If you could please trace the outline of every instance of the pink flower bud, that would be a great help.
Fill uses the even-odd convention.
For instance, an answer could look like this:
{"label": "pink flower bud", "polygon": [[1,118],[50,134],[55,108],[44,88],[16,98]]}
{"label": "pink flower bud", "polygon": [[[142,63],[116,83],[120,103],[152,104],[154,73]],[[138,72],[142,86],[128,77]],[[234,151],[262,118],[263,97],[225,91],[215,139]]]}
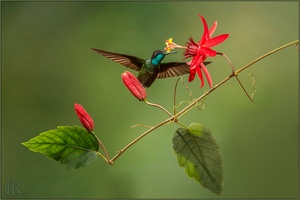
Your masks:
{"label": "pink flower bud", "polygon": [[135,97],[141,101],[145,100],[147,95],[146,92],[146,90],[136,77],[131,73],[128,71],[124,71],[126,72],[122,73],[122,79],[125,85]]}
{"label": "pink flower bud", "polygon": [[74,106],[75,110],[80,121],[87,131],[92,131],[94,127],[94,124],[93,120],[83,107],[79,104],[76,104],[75,102]]}

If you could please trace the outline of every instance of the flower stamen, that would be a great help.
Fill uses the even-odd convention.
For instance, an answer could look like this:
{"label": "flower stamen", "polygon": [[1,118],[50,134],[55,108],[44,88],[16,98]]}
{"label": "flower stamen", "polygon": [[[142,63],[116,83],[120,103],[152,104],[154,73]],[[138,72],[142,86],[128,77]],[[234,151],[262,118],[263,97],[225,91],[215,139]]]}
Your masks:
{"label": "flower stamen", "polygon": [[163,48],[168,52],[169,52],[174,49],[177,48],[186,49],[187,47],[182,46],[175,43],[172,38],[169,38],[165,43],[167,47]]}

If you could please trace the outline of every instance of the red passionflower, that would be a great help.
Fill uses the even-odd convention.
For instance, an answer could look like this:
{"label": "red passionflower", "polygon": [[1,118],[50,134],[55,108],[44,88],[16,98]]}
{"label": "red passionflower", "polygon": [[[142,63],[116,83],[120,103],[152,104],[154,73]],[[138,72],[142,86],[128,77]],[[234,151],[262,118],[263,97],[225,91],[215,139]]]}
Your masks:
{"label": "red passionflower", "polygon": [[204,83],[202,72],[202,70],[207,80],[210,87],[212,87],[212,79],[206,67],[203,63],[206,58],[208,57],[212,57],[216,56],[217,52],[210,48],[221,43],[228,38],[229,34],[224,34],[211,38],[212,34],[213,34],[217,27],[217,22],[215,21],[212,27],[209,30],[205,18],[200,15],[197,15],[201,18],[204,28],[204,32],[201,39],[198,43],[198,44],[194,41],[192,37],[189,38],[189,42],[187,42],[187,47],[184,53],[184,57],[187,58],[192,57],[192,58],[191,62],[186,63],[190,65],[190,75],[188,80],[189,82],[193,81],[194,78],[197,71],[197,73],[201,81],[201,88],[203,87]]}

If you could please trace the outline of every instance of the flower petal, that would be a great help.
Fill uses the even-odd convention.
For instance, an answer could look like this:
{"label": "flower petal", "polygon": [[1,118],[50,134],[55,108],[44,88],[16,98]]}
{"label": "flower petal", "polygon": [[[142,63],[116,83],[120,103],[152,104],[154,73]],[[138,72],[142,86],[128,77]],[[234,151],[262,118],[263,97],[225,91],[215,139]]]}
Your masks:
{"label": "flower petal", "polygon": [[209,48],[203,47],[201,48],[199,49],[201,50],[199,50],[202,55],[207,56],[213,57],[216,56],[217,52]]}
{"label": "flower petal", "polygon": [[222,42],[228,38],[229,34],[223,34],[218,36],[217,36],[206,41],[202,46],[203,47],[212,47]]}
{"label": "flower petal", "polygon": [[212,83],[212,79],[209,73],[209,72],[206,67],[202,62],[201,64],[201,68],[204,73],[205,76],[207,80],[210,87],[211,88],[213,84]]}
{"label": "flower petal", "polygon": [[188,83],[189,82],[193,81],[195,76],[196,70],[197,69],[191,70],[190,68],[190,74],[188,79]]}
{"label": "flower petal", "polygon": [[196,56],[189,62],[190,66],[190,75],[188,79],[189,82],[193,81],[195,76],[195,74],[197,70],[197,68],[200,68],[200,64],[202,61],[202,57],[200,56]]}
{"label": "flower petal", "polygon": [[197,73],[201,81],[201,87],[200,85],[201,89],[204,85],[204,81],[202,73],[200,67],[200,65],[198,65],[196,69],[197,71]]}
{"label": "flower petal", "polygon": [[215,31],[217,27],[217,21],[215,21],[211,28],[209,30],[209,37],[211,37]]}
{"label": "flower petal", "polygon": [[201,18],[204,28],[204,32],[201,39],[198,44],[198,45],[202,45],[203,44],[208,40],[209,40],[209,33],[207,23],[205,19],[205,18],[200,15],[197,15]]}
{"label": "flower petal", "polygon": [[200,68],[200,65],[206,58],[207,57],[201,54],[199,54],[193,58],[191,62],[190,69],[191,70],[195,70],[196,68]]}

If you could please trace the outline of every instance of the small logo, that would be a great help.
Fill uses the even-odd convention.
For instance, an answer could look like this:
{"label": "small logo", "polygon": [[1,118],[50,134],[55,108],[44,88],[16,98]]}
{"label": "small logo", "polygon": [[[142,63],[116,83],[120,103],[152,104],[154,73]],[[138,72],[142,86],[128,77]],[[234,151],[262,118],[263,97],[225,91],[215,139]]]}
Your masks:
{"label": "small logo", "polygon": [[20,186],[18,182],[14,180],[9,180],[7,183],[6,188],[5,186],[5,191],[8,196],[15,196],[20,195],[22,194],[19,188],[19,186]]}

